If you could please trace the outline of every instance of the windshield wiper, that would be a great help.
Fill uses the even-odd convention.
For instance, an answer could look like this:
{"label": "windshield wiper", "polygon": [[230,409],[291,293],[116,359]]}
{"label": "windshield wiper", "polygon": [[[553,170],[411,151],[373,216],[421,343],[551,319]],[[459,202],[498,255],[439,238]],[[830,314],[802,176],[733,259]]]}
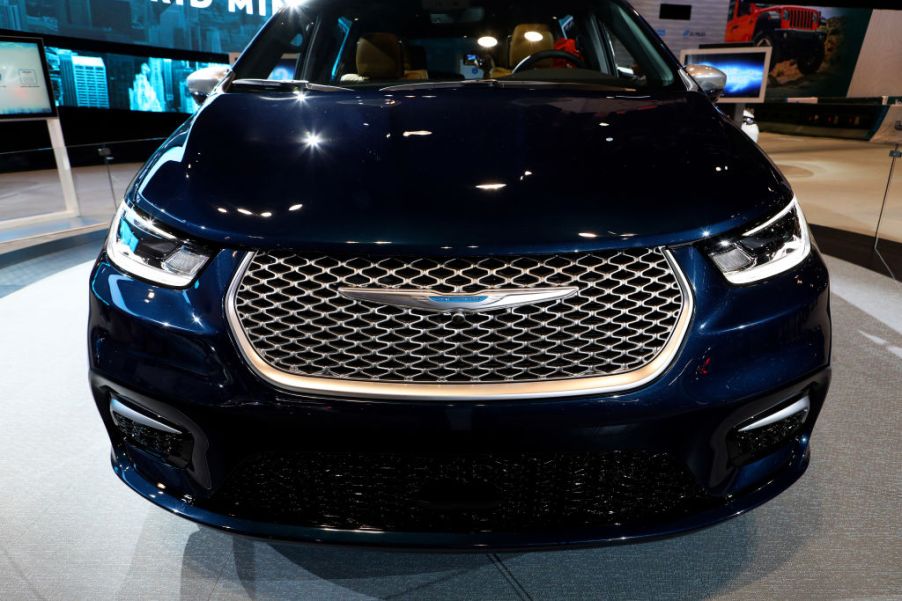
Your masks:
{"label": "windshield wiper", "polygon": [[589,88],[602,89],[607,91],[616,90],[629,90],[633,88],[606,83],[590,81],[557,81],[494,79],[481,80],[447,81],[425,82],[395,85],[379,89],[383,92],[396,92],[447,89],[458,89],[466,87],[507,88],[533,88],[537,87],[552,88]]}
{"label": "windshield wiper", "polygon": [[352,92],[353,90],[346,88],[313,83],[305,80],[277,80],[255,79],[239,79],[232,82],[231,87],[236,87],[242,90],[257,91],[280,91],[299,92],[303,91],[318,92]]}
{"label": "windshield wiper", "polygon": [[437,89],[457,89],[465,87],[480,87],[499,88],[518,87],[551,86],[556,85],[560,82],[551,82],[531,80],[513,80],[485,79],[483,80],[469,80],[422,82],[389,86],[379,90],[386,92],[426,90]]}
{"label": "windshield wiper", "polygon": [[452,89],[458,89],[464,87],[494,87],[496,80],[457,80],[453,81],[430,81],[414,83],[399,84],[381,88],[380,91],[385,92],[395,92],[425,90]]}

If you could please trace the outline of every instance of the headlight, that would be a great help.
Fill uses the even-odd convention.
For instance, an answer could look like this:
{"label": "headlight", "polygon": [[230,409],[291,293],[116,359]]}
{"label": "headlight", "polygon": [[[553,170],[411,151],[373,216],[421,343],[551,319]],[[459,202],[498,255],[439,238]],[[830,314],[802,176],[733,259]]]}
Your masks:
{"label": "headlight", "polygon": [[210,258],[210,253],[198,245],[180,238],[157,225],[149,218],[123,203],[114,220],[107,242],[106,251],[111,261],[122,270],[134,275],[158,284],[174,287],[186,287],[191,283]]}
{"label": "headlight", "polygon": [[793,199],[789,206],[765,223],[750,230],[735,239],[722,239],[708,249],[709,255],[730,282],[734,284],[747,284],[761,280],[786,271],[798,265],[810,254],[811,244],[808,226],[797,200]]}

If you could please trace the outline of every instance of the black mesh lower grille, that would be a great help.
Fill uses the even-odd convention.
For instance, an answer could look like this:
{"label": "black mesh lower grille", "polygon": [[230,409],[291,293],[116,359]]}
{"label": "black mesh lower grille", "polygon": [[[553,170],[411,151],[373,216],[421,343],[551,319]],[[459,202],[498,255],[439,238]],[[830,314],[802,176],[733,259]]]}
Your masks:
{"label": "black mesh lower grille", "polygon": [[122,415],[117,414],[114,421],[117,428],[127,442],[144,450],[164,458],[190,456],[190,437],[185,435],[163,432],[140,424]]}
{"label": "black mesh lower grille", "polygon": [[734,443],[742,462],[747,462],[761,457],[775,450],[786,443],[802,429],[808,415],[806,410],[767,426],[745,432],[735,432],[734,437]]}
{"label": "black mesh lower grille", "polygon": [[632,522],[673,517],[699,508],[712,501],[691,477],[687,469],[668,454],[637,451],[532,454],[426,456],[350,453],[269,453],[246,462],[236,470],[213,501],[219,511],[241,517],[279,523],[341,529],[370,529],[419,532],[535,531],[554,528],[615,526]]}

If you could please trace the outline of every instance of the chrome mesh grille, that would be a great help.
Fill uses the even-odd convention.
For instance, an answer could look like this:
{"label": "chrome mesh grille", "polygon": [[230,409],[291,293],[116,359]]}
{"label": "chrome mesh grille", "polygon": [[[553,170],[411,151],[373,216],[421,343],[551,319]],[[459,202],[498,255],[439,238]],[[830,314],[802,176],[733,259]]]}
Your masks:
{"label": "chrome mesh grille", "polygon": [[[292,375],[376,382],[444,383],[499,383],[582,378],[627,373],[649,364],[663,349],[673,332],[685,303],[677,276],[661,249],[637,249],[621,251],[541,256],[452,258],[344,257],[277,252],[256,254],[247,266],[234,297],[236,316],[252,348],[268,365]],[[474,293],[489,289],[552,287],[573,286],[580,289],[576,295],[558,301],[459,315],[348,300],[338,293],[339,287],[426,289],[442,293]]]}

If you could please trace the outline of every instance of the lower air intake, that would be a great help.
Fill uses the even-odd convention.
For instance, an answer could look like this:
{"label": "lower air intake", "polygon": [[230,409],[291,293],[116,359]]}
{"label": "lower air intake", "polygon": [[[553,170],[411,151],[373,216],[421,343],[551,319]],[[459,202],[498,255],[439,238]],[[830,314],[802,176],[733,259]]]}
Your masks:
{"label": "lower air intake", "polygon": [[801,430],[807,418],[807,412],[801,412],[761,428],[744,432],[738,432],[734,434],[735,446],[739,456],[743,458],[743,463],[762,457],[776,450],[785,444]]}
{"label": "lower air intake", "polygon": [[711,502],[686,469],[669,454],[638,451],[530,454],[427,456],[357,453],[269,453],[250,459],[237,469],[214,500],[220,511],[244,518],[322,528],[423,532],[536,531],[555,528],[616,526],[631,522],[676,517]]}
{"label": "lower air intake", "polygon": [[110,409],[114,425],[121,435],[125,442],[144,451],[155,455],[179,467],[184,467],[190,458],[193,442],[192,437],[188,434],[124,403],[116,398],[111,398]]}
{"label": "lower air intake", "polygon": [[805,425],[811,409],[811,402],[808,394],[788,405],[756,418],[750,423],[732,432],[728,440],[735,463],[740,464],[746,463],[762,457],[777,450],[799,434]]}
{"label": "lower air intake", "polygon": [[148,427],[121,416],[117,416],[116,423],[117,429],[129,443],[142,449],[165,458],[181,455],[186,441],[184,435],[162,432]]}

